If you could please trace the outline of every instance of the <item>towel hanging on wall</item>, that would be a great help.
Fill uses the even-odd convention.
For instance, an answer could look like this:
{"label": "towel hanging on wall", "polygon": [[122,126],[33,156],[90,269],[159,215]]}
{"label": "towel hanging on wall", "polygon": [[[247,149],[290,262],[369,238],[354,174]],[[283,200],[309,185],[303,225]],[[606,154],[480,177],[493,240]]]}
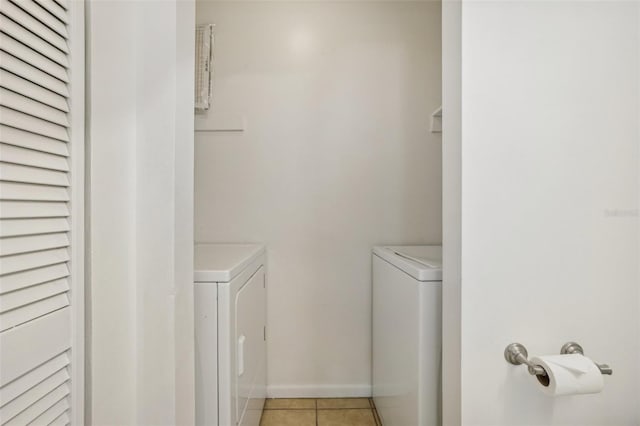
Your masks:
{"label": "towel hanging on wall", "polygon": [[212,92],[213,72],[212,68],[214,40],[213,31],[214,24],[197,25],[196,32],[196,55],[195,78],[195,108],[197,112],[202,112],[206,111],[210,108],[212,97]]}

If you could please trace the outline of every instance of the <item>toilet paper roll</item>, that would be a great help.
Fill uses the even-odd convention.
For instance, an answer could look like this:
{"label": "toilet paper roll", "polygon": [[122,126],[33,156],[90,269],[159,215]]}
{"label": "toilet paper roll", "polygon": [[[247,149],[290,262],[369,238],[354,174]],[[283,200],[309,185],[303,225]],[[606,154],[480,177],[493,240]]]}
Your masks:
{"label": "toilet paper roll", "polygon": [[544,393],[551,396],[589,394],[597,393],[601,392],[604,387],[604,382],[603,377],[598,367],[591,359],[579,354],[568,354],[566,355],[555,355],[535,357],[531,359],[532,363],[542,366],[547,373],[547,377],[542,376],[537,376]]}

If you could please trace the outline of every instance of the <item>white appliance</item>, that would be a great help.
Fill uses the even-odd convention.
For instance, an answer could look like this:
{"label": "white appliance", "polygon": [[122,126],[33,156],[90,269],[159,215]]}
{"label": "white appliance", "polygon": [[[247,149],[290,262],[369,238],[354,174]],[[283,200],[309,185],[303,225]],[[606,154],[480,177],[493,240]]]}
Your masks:
{"label": "white appliance", "polygon": [[384,426],[440,426],[441,316],[442,273],[442,246],[388,246],[373,248],[373,348],[372,389],[374,401]]}
{"label": "white appliance", "polygon": [[197,244],[195,248],[195,292],[196,398],[196,424],[212,426],[258,426],[266,395],[266,303],[265,248],[260,245],[241,245]]}

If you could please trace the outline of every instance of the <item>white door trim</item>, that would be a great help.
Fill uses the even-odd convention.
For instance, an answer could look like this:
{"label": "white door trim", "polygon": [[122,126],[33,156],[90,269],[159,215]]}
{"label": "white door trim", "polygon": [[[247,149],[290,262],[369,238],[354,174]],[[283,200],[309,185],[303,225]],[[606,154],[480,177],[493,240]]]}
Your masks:
{"label": "white door trim", "polygon": [[85,401],[85,288],[85,226],[84,222],[85,210],[85,4],[84,0],[72,0],[69,4],[69,15],[70,81],[70,178],[71,182],[70,201],[71,225],[70,237],[71,257],[70,263],[71,275],[71,291],[70,289],[72,339],[71,354],[71,425],[85,425],[84,411]]}

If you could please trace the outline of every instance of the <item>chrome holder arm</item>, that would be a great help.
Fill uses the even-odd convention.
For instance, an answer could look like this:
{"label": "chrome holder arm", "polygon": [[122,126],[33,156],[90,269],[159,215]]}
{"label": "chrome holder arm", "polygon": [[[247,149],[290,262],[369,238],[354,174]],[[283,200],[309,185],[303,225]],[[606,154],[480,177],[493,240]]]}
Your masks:
{"label": "chrome holder arm", "polygon": [[545,370],[542,366],[533,364],[532,362],[528,360],[528,353],[526,349],[522,344],[517,343],[513,343],[508,345],[505,349],[504,354],[505,358],[510,364],[517,365],[527,365],[529,373],[536,376],[548,376]]}
{"label": "chrome holder arm", "polygon": [[[561,350],[561,354],[577,354],[584,355],[584,351],[582,347],[578,343],[574,342],[567,342],[562,346]],[[596,363],[596,365],[600,371],[604,375],[613,375],[613,370],[609,365],[605,364],[600,364]]]}

